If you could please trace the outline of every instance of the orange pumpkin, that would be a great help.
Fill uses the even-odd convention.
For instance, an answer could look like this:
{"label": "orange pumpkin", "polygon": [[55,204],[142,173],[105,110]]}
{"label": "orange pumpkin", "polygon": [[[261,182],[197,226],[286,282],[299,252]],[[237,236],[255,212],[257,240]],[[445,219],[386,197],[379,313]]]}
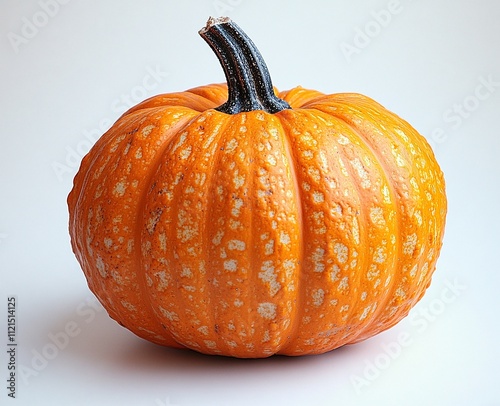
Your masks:
{"label": "orange pumpkin", "polygon": [[265,357],[274,354],[298,355],[322,353],[346,344],[359,342],[387,329],[405,317],[429,286],[441,246],[445,224],[446,202],[443,175],[426,140],[405,121],[372,100],[360,94],[325,94],[300,87],[280,93],[274,91],[266,66],[256,48],[238,26],[228,19],[211,19],[200,33],[215,51],[225,71],[228,85],[209,85],[182,92],[155,96],[130,109],[102,136],[84,158],[68,198],[72,247],[93,291],[112,318],[142,338],[162,345],[237,357]]}

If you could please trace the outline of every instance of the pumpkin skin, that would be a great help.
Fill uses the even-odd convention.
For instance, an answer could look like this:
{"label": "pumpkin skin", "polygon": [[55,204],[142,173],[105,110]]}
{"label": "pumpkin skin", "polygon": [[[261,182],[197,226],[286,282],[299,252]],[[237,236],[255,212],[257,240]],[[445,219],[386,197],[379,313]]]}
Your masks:
{"label": "pumpkin skin", "polygon": [[91,288],[113,319],[142,338],[166,346],[192,349],[203,353],[248,358],[266,357],[274,354],[299,355],[323,353],[344,345],[359,342],[393,326],[407,315],[429,286],[442,243],[447,205],[443,175],[426,140],[411,125],[366,96],[351,93],[327,95],[298,87],[275,95],[291,107],[272,113],[260,109],[229,114],[215,109],[229,99],[226,84],[216,84],[153,97],[128,110],[96,143],[83,160],[68,198],[72,247]]}

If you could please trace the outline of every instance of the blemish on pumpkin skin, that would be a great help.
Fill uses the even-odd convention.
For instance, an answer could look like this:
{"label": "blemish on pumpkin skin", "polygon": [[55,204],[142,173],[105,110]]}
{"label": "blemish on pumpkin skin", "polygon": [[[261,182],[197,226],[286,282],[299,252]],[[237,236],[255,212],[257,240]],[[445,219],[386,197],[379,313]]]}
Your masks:
{"label": "blemish on pumpkin skin", "polygon": [[228,249],[231,250],[243,251],[246,249],[246,245],[243,241],[237,240],[230,240],[228,243]]}
{"label": "blemish on pumpkin skin", "polygon": [[313,305],[318,307],[318,306],[322,305],[324,301],[324,297],[325,293],[323,289],[316,289],[312,294],[313,301]]}
{"label": "blemish on pumpkin skin", "polygon": [[153,130],[155,127],[155,125],[147,125],[149,126],[145,126],[142,130],[141,133],[143,137],[147,137]]}
{"label": "blemish on pumpkin skin", "polygon": [[168,277],[165,271],[161,271],[156,273],[153,275],[159,279],[159,282],[157,286],[157,290],[160,292],[165,291],[167,287],[168,289],[170,277],[168,274]]}
{"label": "blemish on pumpkin skin", "polygon": [[109,249],[113,244],[113,240],[110,238],[104,238],[104,246]]}
{"label": "blemish on pumpkin skin", "polygon": [[234,185],[236,189],[237,189],[243,186],[245,182],[245,176],[243,175],[239,175],[238,170],[236,170],[234,175],[233,182]]}
{"label": "blemish on pumpkin skin", "polygon": [[363,320],[367,317],[369,312],[371,308],[371,305],[370,305],[365,308],[364,308],[362,313],[359,318],[359,320]]}
{"label": "blemish on pumpkin skin", "polygon": [[386,222],[384,216],[384,212],[382,208],[380,207],[372,207],[370,210],[370,218],[373,224],[379,226],[385,226]]}
{"label": "blemish on pumpkin skin", "polygon": [[317,168],[313,167],[309,167],[307,173],[308,171],[308,175],[316,182],[320,182],[321,179],[320,172]]}
{"label": "blemish on pumpkin skin", "polygon": [[323,193],[316,191],[314,191],[313,194],[313,202],[317,204],[322,203],[324,202],[325,198]]}
{"label": "blemish on pumpkin skin", "polygon": [[186,149],[181,150],[180,154],[180,158],[183,160],[185,160],[189,158],[192,152],[192,147],[191,145],[185,148]]}
{"label": "blemish on pumpkin skin", "polygon": [[210,333],[209,332],[208,326],[202,326],[197,329],[197,331],[198,331],[202,334],[206,336]]}
{"label": "blemish on pumpkin skin", "polygon": [[180,276],[183,277],[192,278],[193,276],[193,274],[190,268],[186,266],[183,265],[181,271]]}
{"label": "blemish on pumpkin skin", "polygon": [[179,316],[173,311],[169,311],[165,309],[161,306],[159,306],[159,309],[162,315],[165,316],[168,320],[173,321],[179,321]]}
{"label": "blemish on pumpkin skin", "polygon": [[389,284],[392,278],[391,279],[391,275],[389,275],[386,279],[385,284],[384,282],[384,287],[387,287]]}
{"label": "blemish on pumpkin skin", "polygon": [[108,276],[103,259],[99,256],[98,256],[96,260],[96,264],[95,265],[100,274],[102,278],[106,278]]}
{"label": "blemish on pumpkin skin", "polygon": [[368,176],[368,172],[367,172],[359,158],[350,161],[351,165],[353,166],[361,180],[361,186],[363,189],[367,189],[371,186],[371,182]]}
{"label": "blemish on pumpkin skin", "polygon": [[128,239],[127,246],[127,253],[130,254],[132,253],[134,246],[134,240],[130,239],[129,241]]}
{"label": "blemish on pumpkin skin", "polygon": [[267,157],[267,161],[270,165],[275,166],[277,165],[277,161],[275,156],[270,154]]}
{"label": "blemish on pumpkin skin", "polygon": [[291,240],[290,235],[286,233],[283,230],[280,234],[280,243],[286,245],[290,244]]}
{"label": "blemish on pumpkin skin", "polygon": [[173,146],[172,151],[173,152],[174,152],[180,147],[184,144],[187,138],[188,133],[187,132],[183,132],[180,136],[179,139],[175,145]]}
{"label": "blemish on pumpkin skin", "polygon": [[346,145],[350,143],[350,140],[345,136],[341,134],[340,134],[337,139],[337,142],[341,145]]}
{"label": "blemish on pumpkin skin", "polygon": [[111,275],[113,279],[117,284],[118,285],[124,285],[125,282],[123,277],[116,271],[113,271],[112,270]]}
{"label": "blemish on pumpkin skin", "polygon": [[355,244],[359,244],[360,243],[359,232],[359,224],[357,218],[353,218],[352,225],[352,229],[351,229],[353,237]]}
{"label": "blemish on pumpkin skin", "polygon": [[230,219],[229,224],[230,229],[233,230],[243,230],[244,228],[241,222],[240,221],[236,221],[232,219]]}
{"label": "blemish on pumpkin skin", "polygon": [[265,245],[265,255],[272,255],[274,252],[274,240],[269,240]]}
{"label": "blemish on pumpkin skin", "polygon": [[323,248],[319,247],[312,253],[311,259],[313,262],[314,266],[313,271],[319,273],[323,272],[325,268],[325,265],[323,261],[324,259],[325,254],[325,250]]}
{"label": "blemish on pumpkin skin", "polygon": [[377,263],[381,264],[385,262],[387,258],[387,254],[385,252],[385,248],[383,247],[378,247],[375,251],[374,255],[373,256],[373,261]]}
{"label": "blemish on pumpkin skin", "polygon": [[331,282],[335,282],[339,280],[340,267],[336,264],[334,264],[330,269],[330,274],[329,272],[330,278]]}
{"label": "blemish on pumpkin skin", "polygon": [[339,263],[343,264],[347,261],[348,257],[348,248],[345,244],[341,243],[335,243],[333,248]]}
{"label": "blemish on pumpkin skin", "polygon": [[337,289],[340,291],[345,290],[349,287],[348,280],[349,279],[348,276],[346,276],[342,278],[339,284]]}
{"label": "blemish on pumpkin skin", "polygon": [[204,340],[204,344],[205,344],[207,348],[214,350],[217,349],[217,346],[215,341],[209,340]]}
{"label": "blemish on pumpkin skin", "polygon": [[408,235],[403,245],[403,253],[412,256],[415,250],[418,238],[416,233],[415,233]]}
{"label": "blemish on pumpkin skin", "polygon": [[239,145],[237,139],[234,138],[227,142],[224,149],[224,153],[227,154],[233,154],[236,149],[238,146]]}
{"label": "blemish on pumpkin skin", "polygon": [[272,261],[264,261],[264,262],[258,275],[261,280],[269,286],[269,292],[271,297],[275,296],[277,292],[281,289],[281,284],[277,281],[277,277],[274,266]]}
{"label": "blemish on pumpkin skin", "polygon": [[313,158],[314,157],[314,153],[310,150],[305,150],[303,151],[302,152],[302,156],[305,160],[309,160]]}
{"label": "blemish on pumpkin skin", "polygon": [[126,189],[126,183],[123,179],[122,181],[116,183],[114,188],[113,190],[113,194],[118,197],[122,197],[125,193]]}
{"label": "blemish on pumpkin skin", "polygon": [[417,285],[420,285],[424,279],[427,274],[429,266],[428,262],[425,262],[423,266],[422,267]]}
{"label": "blemish on pumpkin skin", "polygon": [[268,319],[270,320],[275,318],[276,316],[276,305],[272,303],[266,302],[259,304],[257,310],[260,316],[264,318],[264,319]]}
{"label": "blemish on pumpkin skin", "polygon": [[223,266],[225,270],[232,272],[236,272],[237,268],[237,260],[233,259],[228,260],[224,261]]}
{"label": "blemish on pumpkin skin", "polygon": [[349,174],[342,159],[339,156],[338,160],[341,172],[344,176],[349,177]]}

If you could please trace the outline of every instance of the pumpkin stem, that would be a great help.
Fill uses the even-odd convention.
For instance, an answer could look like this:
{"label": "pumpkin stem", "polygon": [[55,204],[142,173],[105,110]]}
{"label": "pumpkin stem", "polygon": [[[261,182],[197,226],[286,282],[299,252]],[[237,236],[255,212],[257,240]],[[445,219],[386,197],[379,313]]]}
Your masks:
{"label": "pumpkin stem", "polygon": [[258,110],[263,110],[269,113],[273,114],[285,109],[291,109],[289,104],[275,95],[270,75],[266,65],[259,51],[249,37],[243,32],[241,28],[227,17],[216,18],[209,18],[206,26],[198,32],[216,54],[223,68],[228,85],[228,101],[215,109],[221,112],[229,114]]}

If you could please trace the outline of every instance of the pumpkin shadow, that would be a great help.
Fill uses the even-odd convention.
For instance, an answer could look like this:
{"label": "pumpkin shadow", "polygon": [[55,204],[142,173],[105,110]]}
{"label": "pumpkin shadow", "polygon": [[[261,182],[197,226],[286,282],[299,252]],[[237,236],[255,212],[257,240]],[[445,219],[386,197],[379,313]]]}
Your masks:
{"label": "pumpkin shadow", "polygon": [[294,357],[279,355],[258,359],[246,359],[204,354],[188,349],[174,349],[151,343],[135,335],[112,319],[100,305],[87,298],[77,303],[78,315],[65,315],[63,320],[58,320],[58,327],[70,320],[75,321],[81,331],[62,352],[73,365],[78,365],[91,369],[108,370],[113,371],[119,370],[123,373],[143,378],[156,380],[159,376],[170,382],[181,382],[187,379],[195,381],[203,386],[222,380],[231,381],[235,376],[244,377],[251,380],[258,375],[262,381],[267,377],[272,380],[272,374],[276,372],[299,376],[305,373],[315,374],[318,367],[336,375],[341,373],[341,365],[351,356],[355,346],[345,346],[325,354]]}
{"label": "pumpkin shadow", "polygon": [[[85,371],[91,376],[115,376],[114,381],[108,382],[109,390],[123,390],[123,382],[139,382],[158,391],[163,391],[177,399],[186,398],[186,385],[193,389],[189,396],[203,396],[217,400],[222,392],[237,396],[241,393],[252,394],[252,387],[258,387],[261,393],[277,393],[276,382],[287,382],[286,391],[318,391],[319,377],[329,376],[333,387],[343,386],[347,381],[343,366],[351,361],[357,346],[345,346],[325,354],[294,357],[279,355],[258,359],[245,359],[203,354],[187,349],[176,349],[164,347],[149,342],[136,336],[109,317],[106,311],[95,304],[87,305],[85,299],[72,308],[80,308],[77,314],[71,312],[58,315],[57,328],[70,322],[75,322],[80,330],[79,334],[70,340],[69,344],[61,353],[67,365],[76,370]],[[80,384],[91,385],[93,378],[84,378],[90,382]]]}
{"label": "pumpkin shadow", "polygon": [[[254,359],[202,354],[193,350],[168,348],[147,341],[135,335],[111,318],[100,304],[88,298],[79,302],[78,311],[81,317],[78,325],[82,332],[79,336],[72,340],[77,342],[64,351],[71,356],[88,360],[95,358],[92,362],[105,364],[109,361],[114,361],[114,356],[120,354],[119,361],[125,367],[132,364],[135,369],[139,368],[150,369],[163,368],[167,365],[176,367],[177,371],[187,368],[194,367],[198,370],[208,370],[220,368],[237,368],[244,364],[246,369],[250,364],[256,367],[271,364],[291,364],[312,362],[316,357],[334,354],[340,358],[343,354],[350,351],[351,346],[344,346],[328,353],[319,355],[293,356],[275,355],[265,358]],[[66,317],[67,321],[71,317]]]}
{"label": "pumpkin shadow", "polygon": [[122,348],[119,364],[123,369],[131,369],[149,374],[169,374],[173,371],[177,377],[185,376],[201,378],[208,377],[217,378],[228,378],[234,374],[251,376],[256,373],[287,368],[295,369],[313,367],[320,361],[325,362],[329,359],[335,358],[337,362],[349,355],[353,350],[352,346],[345,346],[325,354],[298,356],[275,355],[265,358],[238,358],[227,356],[203,354],[189,349],[179,349],[164,347],[147,341],[134,335],[124,328],[120,334],[129,335],[129,345]]}
{"label": "pumpkin shadow", "polygon": [[88,317],[79,323],[82,333],[74,339],[75,343],[65,350],[68,356],[86,360],[102,367],[109,363],[117,364],[126,369],[130,368],[136,371],[141,370],[145,372],[158,372],[168,370],[172,368],[178,373],[185,372],[190,374],[194,370],[198,373],[211,373],[223,370],[237,370],[242,368],[246,371],[266,368],[270,365],[285,365],[289,366],[314,363],[318,357],[332,357],[341,358],[351,352],[355,346],[343,346],[325,354],[298,356],[275,355],[265,358],[238,358],[226,356],[204,354],[188,349],[180,349],[165,347],[147,341],[137,336],[111,318],[99,303],[88,304],[88,300],[80,302],[80,313]]}

